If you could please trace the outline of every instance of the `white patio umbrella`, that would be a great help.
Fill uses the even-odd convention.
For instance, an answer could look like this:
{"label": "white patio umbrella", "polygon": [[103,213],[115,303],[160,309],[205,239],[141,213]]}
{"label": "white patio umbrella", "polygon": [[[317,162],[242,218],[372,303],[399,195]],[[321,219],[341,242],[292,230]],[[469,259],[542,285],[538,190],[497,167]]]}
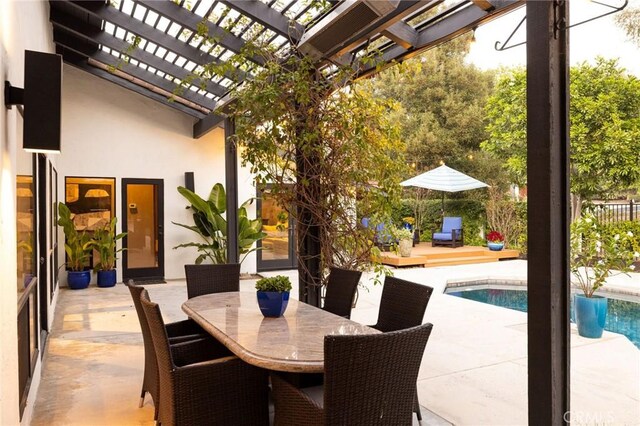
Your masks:
{"label": "white patio umbrella", "polygon": [[488,187],[489,185],[445,165],[436,168],[404,181],[399,184],[402,186],[409,186],[435,190],[442,191],[442,211],[444,215],[444,192],[456,192],[485,187]]}

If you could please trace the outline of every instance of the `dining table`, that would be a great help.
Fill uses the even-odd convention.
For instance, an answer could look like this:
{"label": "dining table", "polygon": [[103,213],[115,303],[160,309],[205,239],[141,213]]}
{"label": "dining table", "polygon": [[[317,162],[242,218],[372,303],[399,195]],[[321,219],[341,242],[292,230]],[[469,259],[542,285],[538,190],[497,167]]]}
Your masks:
{"label": "dining table", "polygon": [[284,315],[276,318],[263,316],[258,306],[256,293],[247,291],[208,294],[192,298],[183,303],[182,310],[193,320],[242,360],[252,365],[270,370],[299,373],[321,373],[324,369],[324,335],[354,335],[377,334],[378,330],[358,323],[294,299],[290,299]]}

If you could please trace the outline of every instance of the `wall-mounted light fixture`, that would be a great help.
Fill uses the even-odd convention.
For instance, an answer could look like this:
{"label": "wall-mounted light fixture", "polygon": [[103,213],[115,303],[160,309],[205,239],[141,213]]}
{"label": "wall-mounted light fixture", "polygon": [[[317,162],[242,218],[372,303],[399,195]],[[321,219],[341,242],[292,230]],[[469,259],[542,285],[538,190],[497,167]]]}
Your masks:
{"label": "wall-mounted light fixture", "polygon": [[24,119],[23,146],[24,151],[44,153],[60,153],[61,143],[61,98],[62,76],[62,59],[60,55],[25,50],[24,77],[24,89],[12,86],[9,81],[5,81],[5,107],[11,109],[15,104]]}
{"label": "wall-mounted light fixture", "polygon": [[104,198],[109,197],[109,193],[106,190],[98,188],[92,188],[94,189],[90,189],[85,193],[84,197],[87,198]]}

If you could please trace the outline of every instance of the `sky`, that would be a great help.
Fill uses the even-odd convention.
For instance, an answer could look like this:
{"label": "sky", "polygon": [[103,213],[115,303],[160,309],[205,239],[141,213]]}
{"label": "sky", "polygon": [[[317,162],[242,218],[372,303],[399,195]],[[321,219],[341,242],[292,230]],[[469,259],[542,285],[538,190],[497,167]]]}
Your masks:
{"label": "sky", "polygon": [[[616,14],[612,14],[570,29],[570,59],[572,65],[584,61],[593,63],[593,58],[599,55],[608,58],[619,58],[619,64],[630,73],[640,77],[640,47],[628,40],[625,33],[614,21]],[[526,13],[524,7],[517,10],[480,27],[476,30],[476,42],[472,47],[467,60],[482,69],[498,68],[502,66],[517,66],[526,64],[526,46],[522,45],[505,51],[496,51],[494,45],[498,41],[502,44],[516,27]],[[590,18],[611,10],[588,0],[575,0],[570,2],[570,22],[575,23]],[[514,44],[525,40],[526,27],[526,20],[514,36],[509,44]],[[625,0],[598,0],[612,5],[621,6]],[[627,8],[640,8],[640,0],[630,0]]]}

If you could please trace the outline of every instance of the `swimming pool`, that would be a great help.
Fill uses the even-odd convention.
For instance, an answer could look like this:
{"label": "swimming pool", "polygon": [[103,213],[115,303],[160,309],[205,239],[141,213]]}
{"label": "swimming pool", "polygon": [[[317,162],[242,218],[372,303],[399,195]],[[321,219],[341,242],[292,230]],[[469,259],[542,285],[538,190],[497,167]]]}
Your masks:
{"label": "swimming pool", "polygon": [[[523,312],[527,312],[527,293],[526,289],[491,288],[490,283],[488,288],[474,288],[474,286],[459,287],[447,288],[445,293],[460,298],[507,308]],[[608,296],[608,306],[607,317],[605,325],[605,330],[625,335],[634,345],[640,349],[640,303],[624,300],[616,299]],[[573,321],[573,301],[572,299],[571,313],[572,323]]]}

